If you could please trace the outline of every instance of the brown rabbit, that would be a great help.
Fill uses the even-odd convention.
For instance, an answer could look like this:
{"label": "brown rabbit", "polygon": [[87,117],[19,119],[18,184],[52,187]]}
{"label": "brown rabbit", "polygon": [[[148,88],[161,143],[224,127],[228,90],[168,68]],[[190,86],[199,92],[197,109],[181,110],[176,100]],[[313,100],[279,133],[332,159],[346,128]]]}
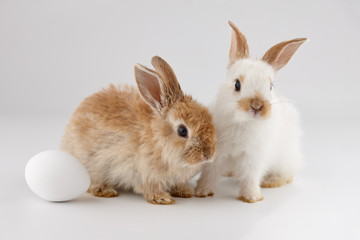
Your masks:
{"label": "brown rabbit", "polygon": [[132,189],[137,193],[142,193],[147,201],[154,204],[171,204],[175,202],[172,196],[189,198],[194,194],[193,190],[188,184],[189,180],[200,172],[202,163],[213,161],[216,150],[216,137],[211,115],[206,108],[195,101],[189,95],[184,95],[172,69],[164,60],[157,56],[151,59],[156,72],[139,64],[135,65],[135,76],[139,92],[136,88],[127,86],[117,87],[113,85],[85,99],[73,114],[62,139],[62,149],[76,157],[82,162],[90,174],[91,184],[88,192],[98,197],[117,197],[119,189]]}

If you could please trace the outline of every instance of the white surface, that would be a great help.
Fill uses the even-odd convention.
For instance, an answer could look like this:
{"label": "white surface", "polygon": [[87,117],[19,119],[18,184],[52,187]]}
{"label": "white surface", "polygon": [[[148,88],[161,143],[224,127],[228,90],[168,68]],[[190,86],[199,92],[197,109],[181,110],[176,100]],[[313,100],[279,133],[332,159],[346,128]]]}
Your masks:
{"label": "white surface", "polygon": [[304,147],[307,163],[304,169],[295,179],[293,183],[281,188],[263,190],[264,201],[254,204],[244,203],[235,199],[237,192],[236,184],[229,179],[222,180],[214,198],[200,199],[195,198],[187,199],[176,198],[176,204],[171,206],[156,206],[147,203],[142,196],[131,193],[121,193],[119,197],[108,199],[98,198],[85,194],[73,201],[64,203],[53,203],[42,200],[32,193],[25,183],[24,170],[27,160],[36,153],[48,148],[54,148],[58,146],[67,117],[60,116],[56,117],[40,116],[34,117],[15,116],[11,117],[1,117],[0,126],[0,170],[0,213],[0,239],[49,239],[49,235],[53,239],[144,239],[235,239],[360,239],[360,194],[359,189],[360,177],[359,173],[360,163],[359,133],[360,129],[358,122],[343,125],[337,124],[317,124],[304,126]]}
{"label": "white surface", "polygon": [[47,150],[37,154],[30,159],[26,165],[25,170],[25,179],[30,189],[37,195],[43,199],[56,202],[72,200],[78,197],[82,194],[86,192],[90,185],[90,178],[88,173],[82,164],[78,160],[68,153],[56,150]]}
{"label": "white surface", "polygon": [[[358,25],[360,21],[360,1],[181,1],[41,1],[1,0],[0,5],[0,234],[0,239],[124,239],[136,238],[163,239],[360,239],[360,195],[359,191],[360,175],[360,117],[358,109],[360,101],[360,57],[360,34]],[[230,18],[247,37],[252,57],[261,57],[267,49],[278,42],[298,37],[311,38],[279,73],[275,88],[293,101],[300,111],[304,125],[304,148],[307,164],[292,184],[278,189],[266,189],[262,192],[266,200],[252,205],[235,200],[237,188],[229,179],[220,182],[216,197],[207,199],[178,199],[174,206],[154,206],[145,202],[141,196],[125,192],[115,199],[100,199],[85,194],[75,201],[64,203],[51,203],[41,200],[28,189],[24,177],[24,167],[29,158],[46,149],[58,149],[63,130],[73,111],[83,98],[111,83],[134,83],[133,67],[136,62],[149,66],[152,55],[158,54],[169,62],[173,67],[184,90],[206,104],[213,98],[220,84],[224,81],[230,43],[230,28],[226,23]]]}

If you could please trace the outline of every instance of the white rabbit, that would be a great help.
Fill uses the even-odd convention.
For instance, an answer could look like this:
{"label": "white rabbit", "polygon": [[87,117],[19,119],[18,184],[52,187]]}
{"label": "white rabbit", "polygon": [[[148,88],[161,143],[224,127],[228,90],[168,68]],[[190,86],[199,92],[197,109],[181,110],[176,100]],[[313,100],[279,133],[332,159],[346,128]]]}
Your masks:
{"label": "white rabbit", "polygon": [[196,188],[196,195],[200,197],[213,196],[217,181],[222,174],[229,173],[239,181],[239,200],[252,203],[263,199],[260,187],[278,187],[290,182],[302,163],[302,156],[300,148],[300,140],[301,132],[299,127],[297,111],[289,102],[276,94],[272,88],[272,83],[277,71],[287,64],[290,59],[297,50],[307,39],[301,38],[279,43],[268,50],[261,60],[254,60],[249,58],[249,52],[246,39],[233,23],[229,22],[232,29],[232,38],[229,56],[230,61],[227,74],[227,79],[220,89],[215,100],[210,106],[210,110],[213,114],[213,120],[217,131],[218,143],[218,152],[214,162],[204,165],[203,171]]}

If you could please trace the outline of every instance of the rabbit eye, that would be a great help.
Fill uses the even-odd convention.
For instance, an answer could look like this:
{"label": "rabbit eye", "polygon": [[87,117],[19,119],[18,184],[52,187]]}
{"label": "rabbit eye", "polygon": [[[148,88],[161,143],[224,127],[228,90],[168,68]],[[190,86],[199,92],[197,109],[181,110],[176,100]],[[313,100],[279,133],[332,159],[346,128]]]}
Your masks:
{"label": "rabbit eye", "polygon": [[235,84],[235,89],[236,91],[240,91],[241,87],[241,86],[240,82],[237,78]]}
{"label": "rabbit eye", "polygon": [[271,84],[270,87],[270,92],[273,88],[273,84]]}
{"label": "rabbit eye", "polygon": [[183,125],[180,125],[178,128],[178,135],[181,137],[188,138],[188,132],[187,128]]}

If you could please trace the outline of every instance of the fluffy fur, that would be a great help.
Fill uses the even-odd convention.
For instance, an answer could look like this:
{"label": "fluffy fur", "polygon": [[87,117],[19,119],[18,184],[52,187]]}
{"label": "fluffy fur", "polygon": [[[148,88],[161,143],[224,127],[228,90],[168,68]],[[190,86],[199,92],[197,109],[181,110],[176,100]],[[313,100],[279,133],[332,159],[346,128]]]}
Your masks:
{"label": "fluffy fur", "polygon": [[[282,97],[278,96],[272,88],[272,83],[277,70],[283,67],[306,39],[296,39],[278,44],[270,49],[261,60],[253,60],[248,58],[248,48],[246,39],[233,23],[229,22],[232,29],[232,39],[230,53],[230,64],[228,70],[226,82],[221,87],[214,102],[210,106],[218,136],[218,153],[213,163],[204,165],[203,172],[196,188],[196,196],[204,197],[213,195],[218,178],[223,174],[235,176],[239,183],[239,195],[238,199],[247,202],[255,202],[263,199],[260,187],[277,187],[290,182],[301,165],[302,159],[300,148],[300,130],[298,120],[298,113],[292,104]],[[236,80],[241,83],[241,91],[236,91],[235,86]]]}
{"label": "fluffy fur", "polygon": [[[147,201],[154,204],[171,204],[175,202],[171,195],[181,197],[192,197],[193,191],[187,182],[201,170],[201,165],[214,159],[216,148],[216,138],[211,116],[207,109],[188,96],[184,95],[173,71],[167,63],[157,55],[151,60],[156,72],[141,65],[135,65],[135,76],[139,91],[135,88],[127,86],[117,87],[113,85],[85,99],[73,114],[62,139],[62,149],[71,154],[81,161],[89,172],[91,180],[91,185],[88,191],[95,196],[106,197],[113,197],[118,195],[119,189],[131,189],[138,193],[142,193]],[[178,136],[178,128],[182,124],[188,129],[188,138]]]}

